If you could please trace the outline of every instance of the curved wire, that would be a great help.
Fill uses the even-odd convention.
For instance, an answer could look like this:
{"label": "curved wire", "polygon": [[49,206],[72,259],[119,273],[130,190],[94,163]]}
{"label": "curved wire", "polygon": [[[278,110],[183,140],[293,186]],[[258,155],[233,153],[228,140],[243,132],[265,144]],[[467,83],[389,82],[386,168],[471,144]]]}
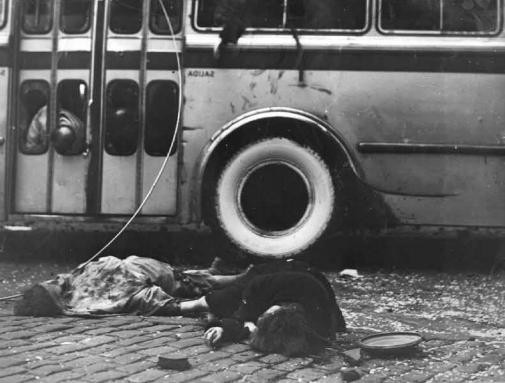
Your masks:
{"label": "curved wire", "polygon": [[[182,93],[182,69],[180,57],[172,23],[165,6],[161,0],[158,0],[159,3],[167,22],[168,27],[169,27],[175,52],[178,72],[179,94],[178,101],[179,103],[176,122],[176,127],[167,153],[161,166],[148,191],[138,207],[121,229],[116,233],[112,239],[107,242],[104,246],[85,262],[79,265],[75,270],[80,270],[95,259],[105,251],[110,245],[116,241],[119,237],[128,227],[138,215],[152,194],[162,175],[166,167],[179,133],[183,98]],[[23,296],[23,293],[4,297],[0,297],[0,301],[15,299]]]}
{"label": "curved wire", "polygon": [[176,122],[176,126],[174,134],[172,138],[168,152],[157,174],[144,198],[136,210],[129,219],[111,240],[110,240],[97,252],[88,260],[77,267],[77,270],[81,269],[91,262],[104,252],[110,245],[116,241],[119,237],[128,227],[138,215],[150,197],[159,181],[166,167],[179,133],[183,98],[182,93],[182,69],[180,57],[172,23],[171,22],[166,8],[162,0],[158,0],[159,3],[162,10],[171,34],[171,38],[175,52],[178,72],[179,92],[179,98],[178,100],[179,104]]}

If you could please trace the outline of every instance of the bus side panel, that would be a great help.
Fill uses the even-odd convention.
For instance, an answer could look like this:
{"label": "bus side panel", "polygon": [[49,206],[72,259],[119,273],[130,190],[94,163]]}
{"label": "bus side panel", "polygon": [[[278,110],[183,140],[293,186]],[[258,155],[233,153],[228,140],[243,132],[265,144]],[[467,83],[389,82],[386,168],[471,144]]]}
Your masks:
{"label": "bus side panel", "polygon": [[[260,70],[199,68],[186,70],[185,97],[185,163],[195,165],[203,147],[215,132],[235,117],[255,109],[276,106],[295,108],[306,111],[325,119],[344,137],[350,149],[354,151],[367,183],[378,190],[403,196],[388,196],[387,200],[403,222],[422,224],[504,226],[504,221],[505,170],[502,159],[479,156],[446,155],[436,154],[423,155],[403,154],[359,154],[356,147],[359,142],[425,143],[491,145],[499,143],[503,128],[499,121],[505,121],[505,76],[500,74],[348,71],[305,71],[305,84],[300,85],[297,70]],[[190,175],[196,170],[187,169]]]}
{"label": "bus side panel", "polygon": [[[48,150],[41,154],[25,154],[20,150],[16,150],[15,198],[14,211],[21,213],[49,213],[48,198],[48,188],[50,165],[50,158]],[[24,82],[33,80],[50,82],[50,71],[46,70],[24,70],[20,72],[19,84]],[[21,135],[22,133],[17,126],[17,141],[15,147],[18,148],[20,140],[25,140]]]}
{"label": "bus side panel", "polygon": [[[145,215],[175,215],[177,212],[177,177],[178,151],[171,155],[160,179],[153,192],[142,209],[141,213]],[[150,188],[156,177],[165,159],[165,156],[150,156],[143,147],[142,170],[142,197],[144,197]],[[146,80],[148,84],[153,81],[164,80],[170,80],[178,83],[176,72],[157,71],[148,71]],[[169,139],[168,137],[163,139]]]}
{"label": "bus side panel", "polygon": [[101,211],[105,214],[119,214],[132,213],[136,208],[135,199],[136,195],[135,190],[135,178],[136,157],[135,155],[124,157],[114,156],[104,153],[103,158],[103,171],[102,178],[108,182],[104,182],[102,189],[102,194]]}
{"label": "bus side panel", "polygon": [[[462,187],[454,190],[454,195],[442,197],[419,197],[395,195],[385,195],[385,200],[391,208],[396,217],[403,223],[410,224],[455,225],[468,226],[484,226],[501,227],[505,226],[505,159],[501,157],[459,156],[431,156],[421,155],[416,158],[431,168],[437,164],[444,170],[449,162],[452,171],[457,171],[465,182],[461,182]],[[429,177],[429,174],[425,171],[424,176]]]}
{"label": "bus side panel", "polygon": [[[69,156],[58,154],[55,150],[53,163],[52,208],[52,212],[56,213],[71,214],[83,214],[86,210],[86,181],[89,164],[89,156],[82,154]],[[89,72],[80,70],[66,71],[60,70],[58,74],[58,81],[69,80],[81,80],[85,85],[89,80]]]}

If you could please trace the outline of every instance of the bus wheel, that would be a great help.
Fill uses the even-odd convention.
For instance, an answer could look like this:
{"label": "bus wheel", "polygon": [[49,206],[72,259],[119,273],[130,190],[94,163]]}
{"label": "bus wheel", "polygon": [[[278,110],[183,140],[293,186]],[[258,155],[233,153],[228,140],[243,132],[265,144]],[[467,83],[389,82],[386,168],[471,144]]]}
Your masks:
{"label": "bus wheel", "polygon": [[214,221],[217,228],[231,244],[250,255],[263,258],[283,258],[298,254],[309,248],[323,235],[330,224],[336,209],[335,189],[329,168],[316,152],[295,142],[285,138],[270,138],[255,142],[238,152],[223,168],[215,190]]}

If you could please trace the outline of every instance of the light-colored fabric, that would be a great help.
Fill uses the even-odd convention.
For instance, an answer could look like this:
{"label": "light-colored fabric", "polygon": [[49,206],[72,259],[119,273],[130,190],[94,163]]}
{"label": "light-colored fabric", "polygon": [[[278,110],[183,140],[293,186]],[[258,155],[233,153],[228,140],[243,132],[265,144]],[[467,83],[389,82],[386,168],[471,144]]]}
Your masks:
{"label": "light-colored fabric", "polygon": [[122,260],[112,256],[107,256],[89,264],[81,270],[77,269],[70,276],[68,289],[63,289],[63,298],[66,310],[77,313],[112,313],[131,312],[148,313],[162,306],[167,302],[173,300],[172,294],[175,289],[174,271],[170,265],[150,258],[144,258],[132,256]]}

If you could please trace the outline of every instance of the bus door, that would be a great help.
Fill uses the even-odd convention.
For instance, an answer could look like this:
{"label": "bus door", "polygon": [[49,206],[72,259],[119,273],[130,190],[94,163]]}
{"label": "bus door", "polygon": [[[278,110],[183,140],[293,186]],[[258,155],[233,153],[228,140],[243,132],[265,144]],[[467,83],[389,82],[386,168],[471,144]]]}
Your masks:
{"label": "bus door", "polygon": [[[181,51],[180,35],[181,27],[182,0],[112,0],[104,3],[105,23],[103,42],[102,105],[101,165],[100,212],[104,214],[121,214],[133,212],[149,189],[168,152],[175,131],[178,109],[179,89],[176,53]],[[175,146],[159,183],[141,213],[147,215],[174,215],[176,211],[176,200],[177,159]],[[177,37],[172,36],[172,29]]]}
{"label": "bus door", "polygon": [[86,210],[86,187],[89,159],[86,143],[90,136],[88,117],[88,102],[91,73],[91,26],[92,2],[76,0],[25,0],[16,2],[19,27],[15,29],[17,34],[16,77],[16,110],[15,114],[16,146],[13,206],[14,213],[37,213],[84,214]]}
{"label": "bus door", "polygon": [[[14,209],[16,213],[41,213],[90,215],[105,214],[124,215],[133,212],[148,189],[164,158],[175,132],[179,90],[175,52],[180,50],[180,38],[174,43],[170,30],[181,31],[181,2],[170,0],[26,0],[20,6],[21,31],[19,35],[17,136],[19,143],[16,158]],[[176,212],[176,184],[177,158],[175,149],[158,185],[142,213],[148,215],[170,215]]]}

